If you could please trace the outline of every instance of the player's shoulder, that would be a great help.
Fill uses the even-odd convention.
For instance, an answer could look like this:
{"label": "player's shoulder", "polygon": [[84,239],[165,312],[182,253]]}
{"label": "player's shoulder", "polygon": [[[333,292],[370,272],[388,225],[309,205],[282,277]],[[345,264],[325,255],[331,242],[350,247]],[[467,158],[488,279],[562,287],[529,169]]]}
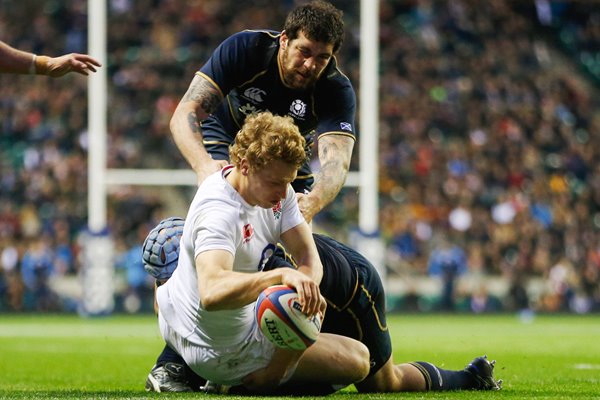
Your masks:
{"label": "player's shoulder", "polygon": [[330,102],[332,97],[338,99],[341,97],[345,98],[349,101],[355,101],[355,93],[354,88],[350,80],[340,69],[337,64],[337,61],[334,57],[324,71],[322,77],[318,80],[316,88],[317,99],[322,98],[326,104]]}
{"label": "player's shoulder", "polygon": [[202,183],[199,187],[192,203],[193,207],[200,210],[211,211],[218,211],[231,213],[235,213],[239,212],[240,204],[239,197],[233,188],[227,182],[224,176],[232,166],[227,166],[222,170],[209,175]]}
{"label": "player's shoulder", "polygon": [[262,70],[272,59],[278,48],[280,32],[265,30],[245,30],[236,33],[227,38],[219,47],[219,51],[223,54],[227,55],[226,59],[230,60],[239,70],[250,76],[258,70]]}
{"label": "player's shoulder", "polygon": [[338,64],[336,56],[334,56],[324,71],[321,79],[317,82],[324,85],[331,85],[343,87],[353,88],[350,80],[346,74],[342,71]]}
{"label": "player's shoulder", "polygon": [[203,230],[213,232],[229,232],[239,219],[240,215],[240,204],[233,199],[217,191],[208,191],[200,195],[192,204],[186,218],[192,221],[193,230]]}

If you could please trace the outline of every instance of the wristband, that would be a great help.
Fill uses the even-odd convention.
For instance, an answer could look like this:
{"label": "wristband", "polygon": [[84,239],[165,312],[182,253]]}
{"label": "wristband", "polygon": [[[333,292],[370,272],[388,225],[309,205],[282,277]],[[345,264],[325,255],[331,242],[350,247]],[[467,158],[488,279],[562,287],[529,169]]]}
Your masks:
{"label": "wristband", "polygon": [[28,70],[28,72],[31,76],[32,75],[36,73],[36,60],[37,56],[36,54],[32,54],[32,60]]}
{"label": "wristband", "polygon": [[43,75],[47,75],[48,71],[48,63],[50,59],[49,57],[45,56],[37,56],[34,58],[35,68],[35,73],[38,74]]}

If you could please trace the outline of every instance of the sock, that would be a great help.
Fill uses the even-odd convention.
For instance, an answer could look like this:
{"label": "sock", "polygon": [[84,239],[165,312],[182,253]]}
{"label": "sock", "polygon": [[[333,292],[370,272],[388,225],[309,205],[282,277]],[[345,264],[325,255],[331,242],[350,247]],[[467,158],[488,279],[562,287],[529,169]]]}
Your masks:
{"label": "sock", "polygon": [[466,371],[462,370],[458,371],[446,370],[437,367],[427,362],[418,361],[409,363],[415,367],[424,375],[426,382],[426,391],[466,390],[475,388],[475,382],[471,375]]}
{"label": "sock", "polygon": [[169,362],[185,365],[185,362],[181,356],[167,345],[165,345],[164,349],[158,357],[156,362],[156,366],[161,366]]}

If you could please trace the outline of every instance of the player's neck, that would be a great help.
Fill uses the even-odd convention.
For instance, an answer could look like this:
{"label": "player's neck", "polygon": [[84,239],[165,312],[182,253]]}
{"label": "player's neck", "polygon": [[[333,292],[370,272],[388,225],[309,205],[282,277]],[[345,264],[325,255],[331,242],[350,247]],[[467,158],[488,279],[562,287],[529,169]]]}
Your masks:
{"label": "player's neck", "polygon": [[225,178],[229,183],[238,193],[249,205],[255,205],[252,202],[251,196],[249,196],[248,190],[247,177],[242,174],[240,170],[236,167],[234,167],[229,174]]}

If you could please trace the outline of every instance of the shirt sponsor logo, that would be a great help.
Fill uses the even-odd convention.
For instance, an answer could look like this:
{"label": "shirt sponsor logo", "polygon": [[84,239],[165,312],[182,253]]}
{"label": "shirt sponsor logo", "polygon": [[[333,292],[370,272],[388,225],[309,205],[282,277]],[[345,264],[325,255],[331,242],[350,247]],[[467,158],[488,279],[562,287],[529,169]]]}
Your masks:
{"label": "shirt sponsor logo", "polygon": [[306,112],[306,104],[302,101],[298,99],[296,99],[291,103],[290,108],[290,112],[296,117],[300,118],[304,117],[304,116]]}
{"label": "shirt sponsor logo", "polygon": [[247,243],[252,239],[254,232],[253,226],[250,224],[245,224],[243,228],[243,243]]}
{"label": "shirt sponsor logo", "polygon": [[253,101],[258,103],[263,102],[263,98],[266,94],[267,93],[263,90],[255,87],[250,87],[244,91],[244,96]]}
{"label": "shirt sponsor logo", "polygon": [[346,122],[341,122],[340,125],[340,129],[347,131],[352,131],[352,125],[350,123]]}
{"label": "shirt sponsor logo", "polygon": [[249,103],[247,103],[247,104],[238,108],[240,112],[241,113],[247,116],[253,114],[257,112],[257,108],[253,105]]}

